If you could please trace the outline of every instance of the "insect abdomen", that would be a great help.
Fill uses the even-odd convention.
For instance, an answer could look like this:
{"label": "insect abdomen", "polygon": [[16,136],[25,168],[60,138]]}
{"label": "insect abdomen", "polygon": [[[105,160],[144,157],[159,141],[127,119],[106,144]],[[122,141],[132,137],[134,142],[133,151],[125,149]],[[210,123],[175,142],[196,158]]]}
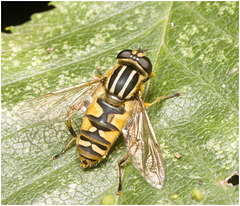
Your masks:
{"label": "insect abdomen", "polygon": [[83,167],[90,167],[100,162],[107,154],[110,148],[115,141],[119,135],[129,115],[123,107],[115,107],[111,105],[101,98],[96,98],[90,106],[83,121],[81,128],[79,137],[77,141],[77,146],[82,164]]}

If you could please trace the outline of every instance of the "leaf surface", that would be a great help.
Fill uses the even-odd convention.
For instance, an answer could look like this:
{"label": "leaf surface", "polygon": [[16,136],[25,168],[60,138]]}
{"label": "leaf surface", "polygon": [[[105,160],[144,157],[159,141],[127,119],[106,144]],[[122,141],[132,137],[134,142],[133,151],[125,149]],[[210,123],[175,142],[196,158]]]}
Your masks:
{"label": "leaf surface", "polygon": [[[116,204],[199,204],[191,195],[193,190],[197,189],[203,193],[204,197],[200,204],[238,204],[239,187],[222,186],[220,182],[238,169],[238,84],[239,4],[235,1],[229,2],[51,2],[56,8],[50,11],[33,15],[31,21],[19,26],[11,27],[12,34],[2,34],[2,191],[2,204],[100,204],[105,195],[112,194],[116,199]],[[159,190],[152,187],[143,179],[130,161],[123,166],[123,193],[116,197],[117,181],[117,162],[127,153],[121,136],[107,157],[99,166],[84,171],[80,166],[78,156],[73,146],[60,158],[53,163],[51,156],[59,152],[67,143],[71,137],[64,121],[56,119],[46,122],[27,124],[15,115],[18,108],[27,101],[44,94],[50,92],[89,80],[96,74],[95,68],[101,68],[104,72],[113,67],[117,53],[124,49],[135,49],[139,46],[150,49],[147,53],[153,64],[155,75],[145,86],[145,101],[152,102],[159,96],[163,96],[181,91],[183,96],[158,103],[147,109],[151,121],[163,153],[166,165],[167,179],[163,188]],[[173,156],[176,151],[181,155],[180,160]],[[55,49],[51,52],[45,52],[50,47]]]}

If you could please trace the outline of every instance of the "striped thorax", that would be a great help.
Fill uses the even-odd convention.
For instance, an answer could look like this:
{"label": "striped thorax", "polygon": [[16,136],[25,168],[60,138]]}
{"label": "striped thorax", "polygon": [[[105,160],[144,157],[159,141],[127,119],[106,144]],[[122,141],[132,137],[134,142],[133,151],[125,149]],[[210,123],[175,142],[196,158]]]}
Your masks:
{"label": "striped thorax", "polygon": [[128,100],[133,98],[134,96],[139,90],[143,82],[147,80],[152,72],[152,65],[150,61],[144,54],[141,50],[124,50],[118,54],[117,59],[117,63],[115,67],[109,72],[106,83],[105,87],[107,95],[107,99],[110,103],[112,98],[119,99],[119,102]]}

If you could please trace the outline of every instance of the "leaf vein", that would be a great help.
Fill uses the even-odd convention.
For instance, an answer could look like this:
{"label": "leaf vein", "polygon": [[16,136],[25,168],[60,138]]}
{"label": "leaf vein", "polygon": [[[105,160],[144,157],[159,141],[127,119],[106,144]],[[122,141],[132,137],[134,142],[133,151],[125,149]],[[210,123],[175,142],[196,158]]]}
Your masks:
{"label": "leaf vein", "polygon": [[203,16],[193,8],[186,2],[184,2],[187,7],[188,7],[201,18],[205,21],[211,24],[218,29],[222,31],[233,38],[234,39],[238,41],[235,36],[231,36],[233,35],[231,34],[227,31],[224,29],[223,29],[215,24],[215,23]]}
{"label": "leaf vein", "polygon": [[202,82],[206,85],[217,94],[222,98],[220,99],[224,99],[227,103],[228,104],[232,106],[236,111],[237,112],[238,112],[238,108],[237,108],[230,102],[228,98],[224,98],[224,96],[212,86],[207,82],[199,76],[193,72],[183,63],[168,49],[166,45],[165,46],[166,50],[179,64],[183,66],[183,68],[187,70],[188,72],[192,74],[196,77]]}

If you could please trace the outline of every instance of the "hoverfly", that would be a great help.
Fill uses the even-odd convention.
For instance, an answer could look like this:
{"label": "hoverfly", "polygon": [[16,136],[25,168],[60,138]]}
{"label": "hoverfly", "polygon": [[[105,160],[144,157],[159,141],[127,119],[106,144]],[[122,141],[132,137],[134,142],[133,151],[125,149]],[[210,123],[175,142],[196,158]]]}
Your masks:
{"label": "hoverfly", "polygon": [[[27,103],[21,108],[19,113],[23,115],[31,113],[43,120],[47,118],[49,109],[55,107],[61,108],[55,112],[56,117],[63,113],[67,107],[70,108],[68,112],[67,126],[73,137],[62,151],[51,158],[54,160],[63,154],[72,142],[76,140],[77,148],[82,167],[87,168],[98,164],[106,157],[110,149],[120,134],[122,133],[128,150],[127,154],[117,163],[118,177],[118,188],[117,192],[120,193],[122,189],[121,178],[121,165],[130,157],[135,166],[148,183],[157,188],[162,188],[165,178],[165,170],[164,163],[160,148],[152,126],[144,106],[148,107],[162,99],[180,96],[180,92],[175,94],[163,97],[159,97],[152,103],[144,103],[141,97],[144,89],[143,84],[153,76],[151,60],[144,55],[144,50],[139,49],[135,50],[123,50],[117,56],[117,62],[115,66],[107,72],[106,76],[99,75],[94,79],[90,81],[41,96]],[[72,127],[71,118],[73,113],[78,111],[82,114],[85,113],[80,131],[78,136]],[[37,114],[41,112],[41,117]]]}

